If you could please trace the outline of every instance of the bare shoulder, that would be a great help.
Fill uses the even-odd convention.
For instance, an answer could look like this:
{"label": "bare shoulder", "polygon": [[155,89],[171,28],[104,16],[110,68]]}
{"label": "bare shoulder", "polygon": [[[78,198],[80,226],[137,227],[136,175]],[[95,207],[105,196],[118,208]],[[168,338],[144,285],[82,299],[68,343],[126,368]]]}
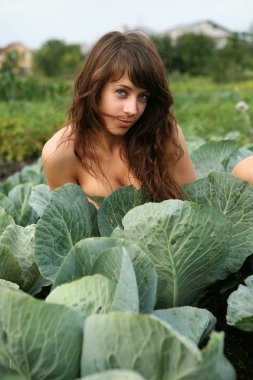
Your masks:
{"label": "bare shoulder", "polygon": [[68,132],[68,127],[64,127],[55,133],[45,144],[42,151],[42,160],[43,162],[47,160],[50,156],[59,154],[59,150],[62,154],[62,151],[64,151],[64,145],[69,144],[69,142],[68,141],[64,142],[64,138]]}
{"label": "bare shoulder", "polygon": [[74,153],[74,141],[68,138],[68,133],[69,131],[68,126],[60,130],[53,135],[45,144],[42,151],[42,162],[45,174],[47,178],[49,185],[51,189],[64,185],[66,183],[77,183],[77,178],[76,173],[77,171],[78,161]]}
{"label": "bare shoulder", "polygon": [[253,184],[253,155],[252,155],[241,160],[233,169],[231,173],[235,176],[247,181]]}
{"label": "bare shoulder", "polygon": [[182,130],[178,124],[177,127],[176,133],[177,133],[176,137],[180,146],[181,146],[183,152],[183,156],[179,160],[176,165],[175,170],[174,177],[179,186],[183,186],[184,185],[195,181],[196,179],[196,175],[195,170],[188,151],[186,141]]}

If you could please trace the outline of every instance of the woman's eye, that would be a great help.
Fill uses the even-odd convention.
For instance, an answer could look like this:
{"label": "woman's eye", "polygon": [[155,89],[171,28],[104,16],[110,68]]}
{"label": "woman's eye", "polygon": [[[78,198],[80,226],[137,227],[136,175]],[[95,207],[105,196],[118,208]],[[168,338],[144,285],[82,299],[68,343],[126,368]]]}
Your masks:
{"label": "woman's eye", "polygon": [[147,102],[149,97],[149,94],[145,93],[141,94],[139,96],[140,101],[145,102]]}
{"label": "woman's eye", "polygon": [[118,95],[123,96],[127,95],[127,94],[126,90],[122,89],[117,89],[116,92]]}

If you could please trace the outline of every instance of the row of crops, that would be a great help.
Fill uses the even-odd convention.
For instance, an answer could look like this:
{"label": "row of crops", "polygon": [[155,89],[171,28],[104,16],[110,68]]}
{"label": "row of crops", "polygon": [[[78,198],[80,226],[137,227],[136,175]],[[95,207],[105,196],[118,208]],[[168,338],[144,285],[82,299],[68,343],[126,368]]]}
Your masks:
{"label": "row of crops", "polygon": [[[253,153],[253,145],[238,148],[233,139],[191,145],[191,156],[197,172],[198,180],[184,187],[186,200],[169,200],[159,203],[148,202],[144,189],[137,190],[131,186],[119,188],[106,198],[98,210],[90,203],[80,187],[74,184],[67,184],[51,192],[46,182],[40,161],[26,167],[0,184],[0,376],[5,380],[35,379],[140,380],[210,379],[231,380],[236,379],[236,369],[224,354],[224,333],[215,330],[217,319],[211,312],[201,306],[203,299],[208,297],[208,289],[238,271],[253,254],[253,198],[252,185],[232,176],[230,172],[237,161]],[[252,273],[232,292],[227,301],[226,323],[251,334],[253,330],[253,268]]]}

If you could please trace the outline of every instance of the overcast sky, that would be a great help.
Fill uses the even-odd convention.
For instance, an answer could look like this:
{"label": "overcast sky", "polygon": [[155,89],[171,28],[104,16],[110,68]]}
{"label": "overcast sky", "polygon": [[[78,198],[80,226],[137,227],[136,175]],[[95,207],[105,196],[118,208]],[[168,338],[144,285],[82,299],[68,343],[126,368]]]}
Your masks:
{"label": "overcast sky", "polygon": [[125,25],[131,28],[144,27],[157,32],[163,32],[173,27],[184,24],[196,22],[204,19],[208,19],[221,25],[233,31],[247,31],[253,24],[253,0],[130,0],[4,0],[0,0],[0,48],[12,42],[21,42],[32,48],[38,48],[46,41],[50,39],[60,39],[68,43],[76,43],[91,44],[104,33],[113,30],[122,30]]}

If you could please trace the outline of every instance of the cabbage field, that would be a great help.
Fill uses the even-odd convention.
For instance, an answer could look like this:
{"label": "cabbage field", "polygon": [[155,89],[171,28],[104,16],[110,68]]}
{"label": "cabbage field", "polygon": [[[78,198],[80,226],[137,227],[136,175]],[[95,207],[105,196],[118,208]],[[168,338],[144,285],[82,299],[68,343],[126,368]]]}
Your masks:
{"label": "cabbage field", "polygon": [[[233,138],[218,141],[196,140],[188,145],[198,178],[195,182],[184,187],[185,200],[169,200],[159,203],[148,202],[144,188],[137,190],[131,186],[119,188],[103,200],[99,211],[90,203],[80,187],[74,184],[67,184],[51,192],[45,180],[40,160],[0,182],[0,377],[5,380],[35,379],[138,380],[228,380],[253,378],[252,358],[253,314],[253,186],[231,175],[231,170],[240,159],[253,154],[253,144],[238,146]],[[231,337],[236,340],[232,351]],[[240,345],[243,337],[244,350]]]}

